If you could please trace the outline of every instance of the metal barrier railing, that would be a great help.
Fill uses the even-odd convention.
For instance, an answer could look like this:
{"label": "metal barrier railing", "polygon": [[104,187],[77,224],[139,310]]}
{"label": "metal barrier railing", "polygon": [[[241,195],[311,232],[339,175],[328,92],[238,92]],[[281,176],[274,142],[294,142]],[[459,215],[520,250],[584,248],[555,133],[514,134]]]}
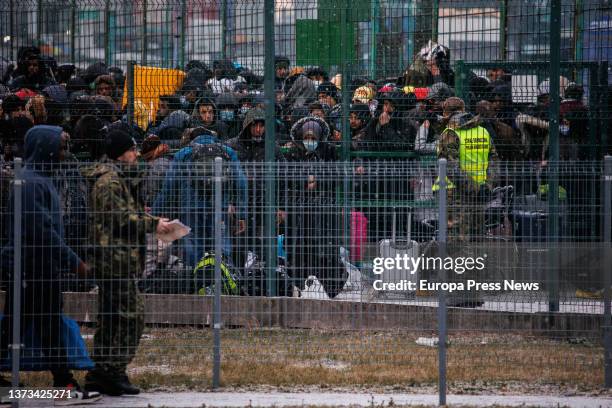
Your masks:
{"label": "metal barrier railing", "polygon": [[[140,337],[140,329],[120,326],[121,311],[102,299],[133,284],[134,296],[145,298],[144,320],[153,328],[157,324],[202,324],[202,306],[212,315],[213,345],[212,386],[220,387],[225,347],[247,347],[240,337],[231,339],[229,326],[316,327],[350,326],[359,330],[392,330],[438,331],[440,402],[444,403],[448,364],[454,364],[455,354],[447,361],[446,340],[468,332],[496,334],[526,333],[530,335],[583,336],[594,339],[607,330],[610,317],[609,271],[605,262],[610,252],[610,163],[558,163],[561,183],[557,209],[560,234],[552,239],[545,232],[551,208],[535,163],[501,163],[500,177],[488,180],[489,189],[466,190],[455,163],[372,162],[357,166],[353,163],[280,162],[274,165],[272,185],[276,188],[277,203],[270,208],[264,204],[268,173],[266,163],[197,162],[197,147],[191,146],[182,150],[192,158],[188,161],[170,163],[165,172],[141,174],[149,191],[117,189],[119,185],[129,186],[137,168],[114,162],[50,165],[16,161],[12,194],[5,213],[3,230],[15,234],[3,246],[6,291],[5,316],[22,315],[3,328],[3,343],[13,334],[12,346],[14,387],[19,383],[19,370],[64,367],[59,360],[43,360],[33,367],[31,362],[52,351],[46,342],[34,346],[27,327],[47,327],[34,316],[61,313],[50,305],[32,312],[32,293],[22,288],[60,283],[61,291],[76,291],[74,300],[66,302],[71,317],[87,322],[95,312],[85,299],[98,296],[97,322]],[[104,343],[94,339],[93,357],[97,365],[133,359],[136,348],[103,349]],[[59,183],[60,208],[47,207],[39,195],[30,195],[44,179]],[[178,219],[191,230],[180,239],[182,228],[152,234],[155,216]],[[268,303],[272,309],[240,309],[266,298],[269,283],[285,303]],[[76,278],[73,259],[80,259],[91,267],[93,281]],[[571,220],[592,217],[602,235],[593,236]],[[558,326],[553,319],[540,322],[538,317],[547,316],[554,301],[567,322]],[[398,307],[410,308],[414,321],[397,320]],[[188,350],[197,339],[189,337],[171,347]],[[437,326],[425,320],[432,305],[438,313]],[[69,367],[84,368],[74,362],[80,351],[68,350]],[[466,307],[489,314],[466,314],[465,320],[455,320]],[[594,199],[581,187],[589,183],[599,186]],[[604,342],[606,375],[609,379],[609,342]],[[278,259],[273,270],[266,264],[269,251]],[[71,195],[77,190],[89,195],[85,201]],[[156,345],[156,353],[170,352],[170,346]],[[274,237],[267,237],[269,219],[273,220]],[[357,305],[365,310],[363,315],[349,311]],[[513,317],[524,319],[526,324],[512,324]],[[428,184],[429,194],[422,192],[420,184]],[[309,302],[318,302],[317,311],[310,309]],[[146,354],[153,345],[140,344]],[[152,207],[150,216],[144,212],[145,204]],[[542,261],[556,257],[554,266]],[[305,320],[312,312],[315,323]],[[435,190],[436,178],[444,182]],[[589,318],[603,315],[603,322]],[[95,286],[98,295],[87,293]],[[76,184],[90,187],[75,190]]]}

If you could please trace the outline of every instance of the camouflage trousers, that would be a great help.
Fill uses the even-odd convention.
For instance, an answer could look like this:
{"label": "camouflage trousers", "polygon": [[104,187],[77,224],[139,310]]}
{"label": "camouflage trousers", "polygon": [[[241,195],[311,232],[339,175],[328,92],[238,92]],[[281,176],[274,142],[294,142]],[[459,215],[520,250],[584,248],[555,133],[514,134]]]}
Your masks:
{"label": "camouflage trousers", "polygon": [[[446,256],[453,258],[470,258],[475,259],[484,255],[481,251],[478,243],[482,241],[485,230],[485,212],[484,203],[478,195],[453,190],[449,190],[448,197],[448,216],[449,224],[447,240],[447,251]],[[467,284],[468,279],[480,282],[486,274],[486,269],[482,271],[474,270],[459,274],[449,270],[445,275],[443,281]],[[471,290],[456,292],[448,295],[447,300],[449,307],[469,302],[481,301],[482,294],[477,291]]]}
{"label": "camouflage trousers", "polygon": [[449,224],[448,233],[448,242],[452,242],[465,243],[476,240],[481,240],[484,233],[485,213],[484,204],[477,194],[472,194],[464,193],[451,189],[448,193],[448,199],[447,203]]}
{"label": "camouflage trousers", "polygon": [[124,374],[127,366],[133,359],[137,350],[144,327],[144,305],[139,293],[136,281],[132,278],[126,279],[98,280],[99,290],[98,327],[94,337],[93,358],[97,370],[102,370],[110,374]]}

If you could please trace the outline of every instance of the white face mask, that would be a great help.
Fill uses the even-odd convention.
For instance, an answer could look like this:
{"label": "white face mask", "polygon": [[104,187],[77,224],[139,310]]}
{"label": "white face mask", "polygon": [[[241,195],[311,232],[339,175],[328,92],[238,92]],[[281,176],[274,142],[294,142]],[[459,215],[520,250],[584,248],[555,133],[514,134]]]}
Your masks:
{"label": "white face mask", "polygon": [[570,126],[568,125],[560,125],[559,127],[559,131],[561,135],[566,136],[569,134],[570,130]]}
{"label": "white face mask", "polygon": [[378,106],[378,102],[377,100],[373,100],[369,102],[369,107],[371,114],[373,114],[375,113]]}
{"label": "white face mask", "polygon": [[318,87],[321,83],[321,81],[317,81],[313,80],[312,82],[313,82],[315,88],[319,88]]}
{"label": "white face mask", "polygon": [[318,141],[314,140],[304,140],[303,143],[306,150],[310,152],[314,152],[316,149],[318,145]]}

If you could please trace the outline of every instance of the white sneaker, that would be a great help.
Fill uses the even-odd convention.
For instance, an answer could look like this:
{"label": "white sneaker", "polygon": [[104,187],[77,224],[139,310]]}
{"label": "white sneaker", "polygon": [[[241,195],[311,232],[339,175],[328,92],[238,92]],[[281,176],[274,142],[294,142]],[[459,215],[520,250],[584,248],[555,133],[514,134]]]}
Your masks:
{"label": "white sneaker", "polygon": [[96,391],[82,391],[71,389],[69,392],[69,396],[62,399],[55,400],[55,405],[60,406],[80,405],[93,403],[101,399],[102,395]]}

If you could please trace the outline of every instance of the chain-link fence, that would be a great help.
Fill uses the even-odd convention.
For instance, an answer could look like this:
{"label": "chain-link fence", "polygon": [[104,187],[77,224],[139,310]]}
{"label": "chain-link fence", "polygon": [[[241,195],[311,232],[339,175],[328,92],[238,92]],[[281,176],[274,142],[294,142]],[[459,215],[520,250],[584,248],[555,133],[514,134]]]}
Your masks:
{"label": "chain-link fence", "polygon": [[[113,395],[130,389],[125,373],[141,387],[276,386],[347,386],[437,387],[443,405],[446,391],[498,390],[502,387],[533,387],[573,383],[590,390],[612,383],[610,296],[610,161],[610,87],[610,5],[605,1],[318,0],[252,1],[3,1],[0,10],[2,184],[0,188],[4,314],[2,321],[2,368],[13,372],[13,387],[19,383],[19,370],[51,370],[55,387],[78,382]],[[27,374],[26,382],[47,386],[42,377]],[[89,372],[72,378],[68,368]]]}

